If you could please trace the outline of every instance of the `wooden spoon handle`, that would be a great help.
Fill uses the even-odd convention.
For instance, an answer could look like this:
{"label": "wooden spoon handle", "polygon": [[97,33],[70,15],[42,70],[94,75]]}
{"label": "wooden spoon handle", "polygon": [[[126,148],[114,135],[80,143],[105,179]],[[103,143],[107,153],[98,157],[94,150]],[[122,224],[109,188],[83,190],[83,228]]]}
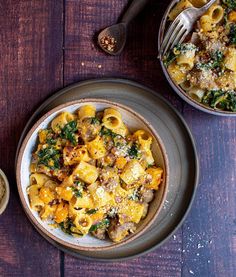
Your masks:
{"label": "wooden spoon handle", "polygon": [[126,12],[121,20],[121,22],[125,24],[129,24],[129,22],[137,16],[148,2],[150,0],[133,0],[133,1]]}

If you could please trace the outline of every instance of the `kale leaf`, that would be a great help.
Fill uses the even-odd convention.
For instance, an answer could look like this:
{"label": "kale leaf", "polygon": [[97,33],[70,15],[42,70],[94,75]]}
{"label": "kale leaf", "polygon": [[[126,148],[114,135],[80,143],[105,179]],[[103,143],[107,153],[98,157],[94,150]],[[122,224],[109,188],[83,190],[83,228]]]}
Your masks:
{"label": "kale leaf", "polygon": [[106,218],[107,219],[104,219],[100,222],[91,226],[89,232],[92,232],[97,230],[98,229],[103,228],[107,228],[109,226],[110,222],[110,220]]}
{"label": "kale leaf", "polygon": [[131,147],[129,148],[128,153],[129,157],[132,159],[140,159],[140,150],[138,144],[134,143],[133,143]]}
{"label": "kale leaf", "polygon": [[75,134],[77,131],[78,130],[77,121],[71,121],[65,125],[61,130],[61,135],[60,133],[61,138],[69,140],[73,145],[76,145],[76,138]]}
{"label": "kale leaf", "polygon": [[103,127],[100,132],[100,135],[103,136],[109,136],[113,138],[117,137],[115,136],[119,136],[119,135],[111,131],[111,130],[104,127]]}
{"label": "kale leaf", "polygon": [[223,2],[226,6],[228,9],[232,10],[236,9],[236,0],[223,0]]}
{"label": "kale leaf", "polygon": [[232,91],[213,90],[209,91],[203,96],[202,103],[210,106],[210,107],[228,111],[232,111],[235,112],[236,110],[236,93],[233,91]]}
{"label": "kale leaf", "polygon": [[217,69],[221,68],[221,67],[223,60],[224,56],[222,52],[218,50],[216,51],[215,52],[211,54],[211,60],[209,62],[205,63],[199,63],[195,66],[199,69],[206,69],[210,70],[211,69]]}
{"label": "kale leaf", "polygon": [[75,227],[75,226],[72,221],[71,219],[67,219],[69,220],[59,223],[59,225],[63,232],[71,235],[72,234],[71,227]]}
{"label": "kale leaf", "polygon": [[97,209],[91,209],[87,211],[86,210],[86,214],[87,214],[91,215],[96,213],[97,211]]}
{"label": "kale leaf", "polygon": [[70,187],[73,192],[74,196],[76,196],[78,198],[82,198],[82,189],[74,187],[75,186],[72,186]]}
{"label": "kale leaf", "polygon": [[42,164],[48,167],[53,170],[55,169],[59,169],[60,167],[60,161],[61,155],[60,151],[56,149],[53,146],[49,146],[45,148],[38,151],[37,155],[39,158],[38,163],[39,165]]}
{"label": "kale leaf", "polygon": [[164,61],[163,61],[165,66],[167,67],[175,61],[177,57],[178,56],[174,54],[173,51],[170,51],[164,59]]}
{"label": "kale leaf", "polygon": [[229,35],[228,34],[230,44],[232,44],[236,45],[236,24],[230,24],[230,28]]}
{"label": "kale leaf", "polygon": [[91,124],[93,125],[100,124],[100,120],[96,117],[92,117],[94,118],[91,118]]}
{"label": "kale leaf", "polygon": [[52,138],[47,138],[46,141],[47,144],[51,145],[55,145],[56,144],[56,140]]}
{"label": "kale leaf", "polygon": [[134,201],[138,201],[140,199],[140,195],[139,188],[135,188],[137,189],[134,189],[132,193],[128,198],[129,199]]}

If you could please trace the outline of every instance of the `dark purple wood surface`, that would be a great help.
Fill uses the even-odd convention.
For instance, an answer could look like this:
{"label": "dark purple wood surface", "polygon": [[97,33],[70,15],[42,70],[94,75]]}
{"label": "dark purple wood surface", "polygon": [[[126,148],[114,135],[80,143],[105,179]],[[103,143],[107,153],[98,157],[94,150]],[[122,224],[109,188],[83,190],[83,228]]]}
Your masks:
{"label": "dark purple wood surface", "polygon": [[[126,0],[113,0],[107,1],[85,0],[0,0],[0,135],[0,166],[7,174],[11,187],[11,196],[9,205],[6,211],[0,218],[0,276],[83,276],[87,277],[114,276],[120,277],[129,276],[235,276],[236,266],[236,187],[236,119],[215,117],[199,112],[183,102],[170,88],[162,73],[157,58],[157,34],[161,17],[169,1],[161,0],[152,0],[139,17],[130,24],[127,46],[120,57],[109,57],[99,50],[94,42],[96,33],[101,29],[115,22],[130,1]],[[201,171],[200,183],[195,202],[187,219],[183,225],[172,238],[157,250],[140,258],[126,262],[109,264],[89,262],[76,259],[59,251],[44,240],[28,221],[20,205],[14,177],[14,156],[18,140],[25,124],[38,105],[57,90],[75,82],[97,77],[122,77],[137,81],[159,92],[173,104],[183,115],[193,132],[199,152]]]}

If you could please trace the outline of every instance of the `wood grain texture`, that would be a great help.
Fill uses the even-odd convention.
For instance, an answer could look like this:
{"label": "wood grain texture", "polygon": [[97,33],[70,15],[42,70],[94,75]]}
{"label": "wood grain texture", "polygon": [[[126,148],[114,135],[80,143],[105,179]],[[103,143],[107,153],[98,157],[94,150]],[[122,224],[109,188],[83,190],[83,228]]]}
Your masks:
{"label": "wood grain texture", "polygon": [[[161,18],[169,2],[164,0],[152,0],[141,14],[131,23],[126,47],[121,56],[110,57],[97,48],[96,39],[98,31],[115,22],[130,2],[126,0],[99,1],[93,0],[10,0],[6,1],[0,0],[0,119],[0,166],[8,175],[11,186],[11,198],[7,211],[0,218],[0,276],[68,276],[99,277],[112,276],[116,277],[137,276],[200,276],[235,277],[236,261],[236,205],[235,201],[236,165],[236,119],[223,118],[207,115],[192,108],[181,100],[171,89],[162,73],[157,57],[157,33]],[[107,264],[83,261],[63,254],[45,241],[33,228],[27,219],[19,203],[14,177],[14,155],[20,134],[28,118],[41,102],[59,88],[81,80],[99,77],[121,77],[137,81],[152,88],[164,96],[183,114],[195,136],[199,153],[201,172],[200,184],[193,208],[182,228],[167,242],[157,250],[140,258],[120,263]]]}
{"label": "wood grain texture", "polygon": [[104,263],[94,262],[80,261],[79,260],[67,255],[65,257],[65,262],[64,275],[70,277],[75,276],[75,272],[84,272],[86,277],[102,277],[106,276],[119,277],[131,277],[129,276],[141,277],[145,276],[150,277],[162,276],[167,277],[171,276],[180,277],[181,275],[181,265],[182,247],[181,249],[182,242],[181,237],[183,236],[180,229],[177,234],[173,237],[163,246],[159,249],[153,252],[142,257],[125,262],[113,263]]}
{"label": "wood grain texture", "polygon": [[236,154],[235,150],[236,142],[236,119],[222,118],[206,114],[195,110],[185,103],[184,112],[184,116],[191,129],[196,140],[198,150],[201,169],[201,177],[198,192],[195,203],[188,218],[183,227],[183,272],[184,276],[192,272],[197,276],[235,276],[236,268],[236,184]]}
{"label": "wood grain texture", "polygon": [[27,120],[39,103],[54,91],[63,85],[62,67],[63,53],[62,49],[63,33],[63,8],[62,1],[10,1],[0,1],[0,72],[0,143],[0,166],[6,173],[10,181],[11,193],[10,202],[7,210],[0,220],[0,276],[36,276],[60,276],[60,252],[43,240],[28,221],[20,205],[14,177],[14,159],[17,143],[22,130]]}
{"label": "wood grain texture", "polygon": [[66,22],[65,29],[65,55],[64,74],[65,84],[67,85],[84,79],[102,77],[118,77],[125,78],[140,82],[160,92],[167,98],[180,110],[182,110],[182,102],[170,88],[167,83],[162,73],[161,68],[157,59],[157,43],[158,29],[161,18],[160,16],[168,3],[164,4],[166,1],[151,1],[144,10],[129,26],[127,44],[124,51],[121,55],[116,57],[107,55],[97,47],[97,35],[99,31],[108,26],[117,22],[117,18],[121,15],[131,1],[125,0],[98,1],[90,0],[83,0],[79,1],[73,0],[67,0],[66,5],[65,18]]}

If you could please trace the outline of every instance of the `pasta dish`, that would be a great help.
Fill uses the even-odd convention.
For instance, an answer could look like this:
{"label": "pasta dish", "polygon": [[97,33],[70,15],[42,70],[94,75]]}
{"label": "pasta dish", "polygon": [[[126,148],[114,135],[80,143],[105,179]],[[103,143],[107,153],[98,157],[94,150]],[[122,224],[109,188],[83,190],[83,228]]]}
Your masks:
{"label": "pasta dish", "polygon": [[[172,80],[184,90],[190,97],[206,106],[216,109],[236,112],[236,0],[224,0],[216,2],[196,23],[193,31],[182,44],[176,45],[164,58],[164,63]],[[189,7],[200,7],[207,3],[207,0],[180,0],[169,14],[169,20],[173,21],[180,12]]]}
{"label": "pasta dish", "polygon": [[42,220],[46,220],[61,228],[64,232],[78,237],[90,234],[100,239],[105,239],[107,234],[113,242],[119,242],[131,233],[135,232],[137,225],[148,214],[148,207],[154,196],[154,191],[158,190],[162,181],[163,169],[156,165],[151,150],[153,138],[148,132],[140,129],[131,134],[123,121],[120,112],[113,108],[108,108],[103,111],[97,111],[93,105],[84,105],[74,114],[67,112],[63,112],[53,119],[47,129],[40,130],[38,134],[38,143],[36,151],[32,154],[30,184],[27,189],[29,197],[31,209],[38,212]]}

